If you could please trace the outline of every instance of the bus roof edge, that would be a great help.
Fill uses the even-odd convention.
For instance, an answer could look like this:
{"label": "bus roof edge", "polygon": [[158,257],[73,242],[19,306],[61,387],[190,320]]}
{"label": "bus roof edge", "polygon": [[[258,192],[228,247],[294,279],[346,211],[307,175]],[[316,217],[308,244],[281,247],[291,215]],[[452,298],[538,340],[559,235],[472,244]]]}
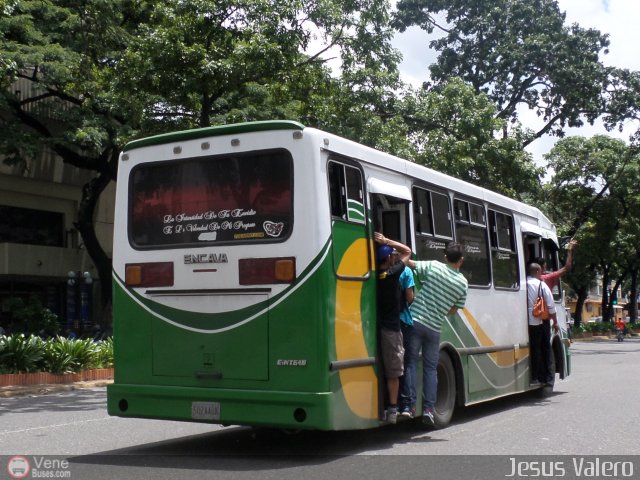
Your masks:
{"label": "bus roof edge", "polygon": [[273,121],[260,121],[231,124],[200,128],[162,134],[130,141],[124,147],[122,151],[124,152],[143,147],[179,141],[232,134],[274,130],[304,130],[305,126],[299,122],[286,120],[275,120]]}

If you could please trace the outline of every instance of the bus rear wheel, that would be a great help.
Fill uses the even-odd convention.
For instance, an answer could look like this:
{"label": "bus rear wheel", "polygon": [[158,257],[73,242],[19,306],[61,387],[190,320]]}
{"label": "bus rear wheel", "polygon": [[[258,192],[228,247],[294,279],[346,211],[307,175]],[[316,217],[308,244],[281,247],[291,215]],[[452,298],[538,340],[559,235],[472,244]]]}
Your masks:
{"label": "bus rear wheel", "polygon": [[434,418],[436,428],[444,428],[450,423],[456,404],[456,377],[453,363],[448,353],[441,351],[439,357],[437,372],[438,384]]}

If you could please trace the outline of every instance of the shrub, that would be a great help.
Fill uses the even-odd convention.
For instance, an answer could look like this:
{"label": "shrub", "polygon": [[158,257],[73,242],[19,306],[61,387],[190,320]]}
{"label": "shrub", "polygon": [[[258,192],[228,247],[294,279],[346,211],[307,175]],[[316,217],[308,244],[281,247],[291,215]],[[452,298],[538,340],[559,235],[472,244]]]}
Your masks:
{"label": "shrub", "polygon": [[572,327],[571,332],[572,330],[572,334],[579,334],[583,333],[587,331],[584,324],[580,324],[580,325]]}
{"label": "shrub", "polygon": [[113,341],[111,337],[97,342],[90,339],[73,339],[60,336],[46,340],[34,335],[26,337],[23,333],[9,336],[0,336],[0,373],[17,373],[43,371],[59,374],[77,372],[88,369],[97,368],[113,368]]}
{"label": "shrub", "polygon": [[69,364],[71,371],[75,372],[96,367],[97,363],[97,347],[95,342],[90,339],[71,339],[64,337],[58,337],[53,341],[56,345],[56,348],[60,355],[67,355],[71,359]]}
{"label": "shrub", "polygon": [[39,337],[31,335],[27,337],[23,334],[7,336],[0,337],[0,368],[10,373],[34,372],[39,370],[44,351],[44,341]]}
{"label": "shrub", "polygon": [[71,373],[73,370],[73,359],[69,350],[70,349],[65,348],[65,342],[61,340],[62,336],[45,342],[45,346],[42,365],[43,370],[56,374]]}
{"label": "shrub", "polygon": [[107,339],[98,341],[96,344],[97,346],[97,368],[109,368],[113,367],[113,337],[108,337]]}

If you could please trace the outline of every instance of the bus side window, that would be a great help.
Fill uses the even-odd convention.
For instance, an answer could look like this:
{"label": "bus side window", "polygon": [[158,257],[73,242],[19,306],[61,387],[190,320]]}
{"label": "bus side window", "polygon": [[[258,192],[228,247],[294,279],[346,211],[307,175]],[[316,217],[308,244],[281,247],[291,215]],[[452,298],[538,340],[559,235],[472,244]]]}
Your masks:
{"label": "bus side window", "polygon": [[490,235],[492,258],[492,270],[494,283],[494,287],[501,288],[519,289],[519,261],[515,244],[514,227],[513,219],[511,215],[506,214],[489,209],[489,217]]}
{"label": "bus side window", "polygon": [[486,287],[490,285],[490,263],[489,259],[486,221],[484,209],[482,205],[455,199],[454,204],[456,239],[464,247],[464,261],[460,271],[465,275],[470,285]]}
{"label": "bus side window", "polygon": [[345,193],[344,169],[342,165],[332,162],[330,162],[328,166],[330,197],[331,215],[346,220],[347,218],[346,198]]}
{"label": "bus side window", "polygon": [[437,260],[442,261],[446,244],[453,239],[451,222],[452,218],[450,202],[448,195],[424,189],[425,188],[413,187],[413,203],[415,224],[416,248],[417,257],[421,260]]}
{"label": "bus side window", "polygon": [[364,199],[362,179],[362,174],[357,168],[331,161],[328,165],[328,170],[330,194],[330,206],[332,216],[351,222],[365,224],[365,216]]}

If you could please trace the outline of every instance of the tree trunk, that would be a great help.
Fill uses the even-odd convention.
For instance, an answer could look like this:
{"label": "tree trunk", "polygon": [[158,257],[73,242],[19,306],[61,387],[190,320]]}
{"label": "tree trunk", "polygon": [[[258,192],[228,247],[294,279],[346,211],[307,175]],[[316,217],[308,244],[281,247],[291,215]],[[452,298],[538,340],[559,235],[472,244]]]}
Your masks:
{"label": "tree trunk", "polygon": [[637,321],[638,307],[637,309],[638,304],[637,300],[638,296],[638,274],[640,270],[636,269],[631,272],[631,283],[630,298],[628,306],[630,321],[635,323]]}
{"label": "tree trunk", "polygon": [[602,283],[602,297],[601,304],[602,318],[602,322],[610,321],[609,302],[609,292],[608,288],[609,278],[609,272],[606,266],[601,270],[603,270]]}
{"label": "tree trunk", "polygon": [[[101,305],[105,310],[111,303],[112,295],[112,260],[105,252],[97,237],[95,229],[95,214],[97,204],[100,196],[114,176],[110,170],[105,169],[101,172],[84,186],[82,192],[82,196],[79,207],[77,221],[75,225],[81,236],[84,245],[97,270],[100,281]],[[117,157],[118,153],[114,152],[111,156],[116,158],[114,163],[112,158],[109,164],[117,164]]]}
{"label": "tree trunk", "polygon": [[578,295],[576,303],[574,318],[574,327],[580,326],[582,322],[582,313],[584,306],[586,300],[588,295],[588,287],[582,287],[574,290]]}

